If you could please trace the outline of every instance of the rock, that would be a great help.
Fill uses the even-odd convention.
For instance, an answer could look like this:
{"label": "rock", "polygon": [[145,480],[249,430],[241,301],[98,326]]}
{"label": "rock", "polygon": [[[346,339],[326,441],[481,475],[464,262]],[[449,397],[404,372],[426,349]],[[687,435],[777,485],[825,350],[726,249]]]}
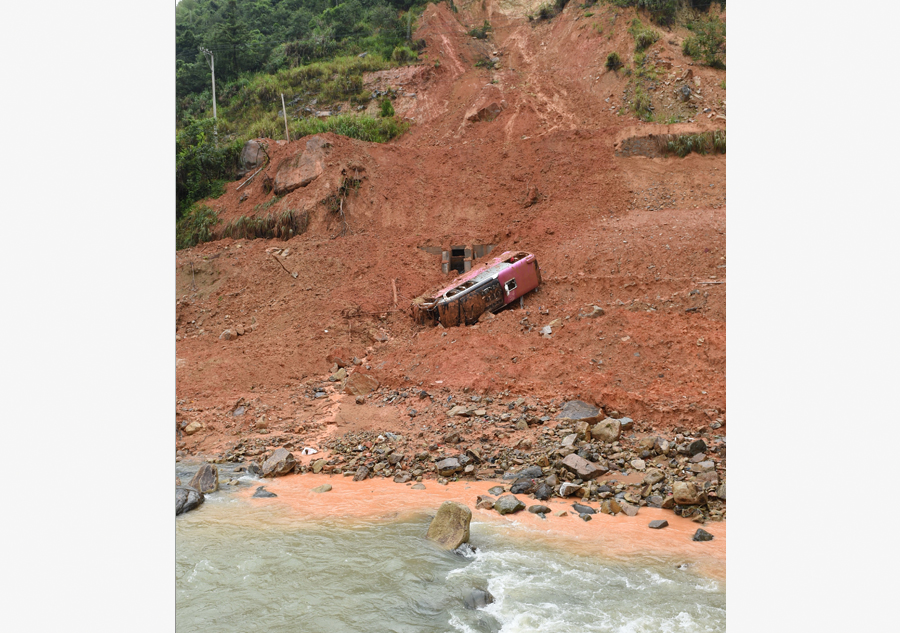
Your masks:
{"label": "rock", "polygon": [[629,430],[633,429],[633,419],[626,417],[624,417],[619,419],[620,424],[620,428],[622,431]]}
{"label": "rock", "polygon": [[192,435],[197,432],[203,428],[201,424],[197,421],[193,421],[186,425],[183,431],[186,435]]}
{"label": "rock", "polygon": [[697,463],[691,470],[702,472],[715,471],[715,464],[712,460],[708,460]]}
{"label": "rock", "polygon": [[376,379],[357,370],[348,376],[344,388],[345,393],[356,396],[363,396],[373,391],[379,387],[379,383]]}
{"label": "rock", "polygon": [[572,433],[564,438],[561,443],[561,446],[566,447],[572,447],[576,443],[578,439],[578,435],[576,433]]}
{"label": "rock", "polygon": [[662,470],[655,468],[650,468],[647,472],[643,480],[643,483],[651,486],[655,484],[665,480],[665,474]]}
{"label": "rock", "polygon": [[639,508],[637,505],[633,505],[628,503],[621,503],[620,506],[622,512],[626,515],[630,517],[634,517],[638,514]]}
{"label": "rock", "polygon": [[353,481],[363,481],[368,477],[369,473],[369,468],[363,465],[359,467],[353,477]]}
{"label": "rock", "polygon": [[259,486],[256,490],[252,496],[256,498],[267,498],[278,497],[275,493],[265,490],[264,486]]}
{"label": "rock", "polygon": [[599,468],[585,459],[573,453],[565,457],[562,461],[563,467],[577,475],[581,479],[587,481],[598,477],[609,470],[602,467]]}
{"label": "rock", "polygon": [[699,528],[695,533],[692,538],[693,541],[709,541],[713,540],[714,536],[701,528]]}
{"label": "rock", "polygon": [[193,488],[202,493],[208,493],[215,492],[219,487],[219,480],[217,466],[207,463],[202,465],[189,483],[189,487]]}
{"label": "rock", "polygon": [[225,329],[220,335],[218,339],[228,341],[237,338],[237,334],[233,332],[229,329]]}
{"label": "rock", "polygon": [[476,509],[486,509],[488,510],[493,509],[495,501],[494,498],[487,495],[478,495],[476,501]]}
{"label": "rock", "polygon": [[541,467],[533,465],[534,466],[529,466],[519,471],[515,476],[519,479],[525,479],[523,478],[535,479],[539,478],[543,476],[543,472]]}
{"label": "rock", "polygon": [[205,502],[204,495],[194,488],[181,486],[176,488],[176,516],[194,509]]}
{"label": "rock", "polygon": [[486,121],[492,121],[503,111],[498,102],[491,102],[483,107],[479,108],[467,115],[467,120],[471,122]]}
{"label": "rock", "polygon": [[573,400],[565,403],[560,410],[557,419],[563,419],[578,420],[595,417],[600,415],[600,409],[582,401],[578,400]]}
{"label": "rock", "polygon": [[333,382],[339,382],[345,379],[347,375],[346,369],[341,368],[328,379]]}
{"label": "rock", "polygon": [[529,479],[522,480],[518,480],[511,486],[510,491],[511,494],[527,494],[532,492],[535,488],[534,482]]}
{"label": "rock", "polygon": [[564,482],[560,487],[559,495],[563,497],[568,497],[574,495],[583,490],[583,488],[581,485],[577,485],[570,482]]}
{"label": "rock", "polygon": [[690,482],[675,482],[673,485],[673,491],[674,503],[678,505],[695,505],[705,502],[705,495],[701,492],[696,485]]}
{"label": "rock", "polygon": [[585,314],[579,315],[582,318],[593,318],[604,315],[604,310],[600,307],[596,305],[591,305],[591,311]]}
{"label": "rock", "polygon": [[325,168],[325,159],[329,145],[324,139],[318,136],[313,136],[307,140],[305,149],[279,164],[274,181],[273,193],[277,196],[282,196],[301,187],[305,187],[323,173]]}
{"label": "rock", "polygon": [[618,513],[622,511],[620,504],[614,499],[606,499],[601,502],[601,512],[607,514],[614,514]]}
{"label": "rock", "polygon": [[365,397],[360,395],[355,397],[355,402],[358,406],[365,403]]}
{"label": "rock", "polygon": [[473,610],[482,608],[494,602],[494,596],[485,590],[474,589],[464,598],[464,602],[467,609]]}
{"label": "rock", "polygon": [[661,509],[673,509],[675,505],[674,496],[667,496],[661,504]]}
{"label": "rock", "polygon": [[499,514],[503,515],[517,512],[526,508],[525,504],[510,494],[506,494],[499,497],[494,504],[494,509],[498,511]]}
{"label": "rock", "polygon": [[314,493],[322,493],[330,491],[333,489],[331,484],[325,483],[310,490]]}
{"label": "rock", "polygon": [[242,324],[238,324],[235,329],[236,334],[240,336],[244,334],[245,333],[245,329],[243,325]]}
{"label": "rock", "polygon": [[688,455],[694,456],[700,453],[705,453],[707,450],[707,446],[703,439],[698,439],[693,441],[688,445],[687,449]]}
{"label": "rock", "polygon": [[648,523],[648,527],[652,529],[661,529],[666,527],[670,524],[665,520],[655,520]]}
{"label": "rock", "polygon": [[469,417],[472,415],[473,409],[470,408],[464,405],[456,405],[449,410],[447,414],[450,417],[458,416]]}
{"label": "rock", "polygon": [[541,483],[537,488],[534,493],[534,497],[539,500],[545,500],[549,499],[552,495],[553,491],[552,487],[546,483]]}
{"label": "rock", "polygon": [[581,515],[582,514],[594,514],[598,511],[590,506],[582,505],[584,504],[573,503],[572,508]]}
{"label": "rock", "polygon": [[643,471],[646,466],[645,461],[641,459],[635,459],[631,460],[630,464],[633,469],[639,471]]}
{"label": "rock", "polygon": [[245,143],[240,155],[240,166],[239,177],[257,169],[261,166],[265,160],[265,155],[259,142],[255,140],[250,140]]}
{"label": "rock", "polygon": [[463,469],[457,458],[447,458],[436,463],[436,467],[439,475],[444,476],[451,476]]}
{"label": "rock", "polygon": [[287,449],[280,447],[273,452],[272,456],[263,463],[261,473],[263,477],[278,476],[288,474],[294,468],[296,461],[293,455]]}
{"label": "rock", "polygon": [[326,461],[325,459],[319,459],[314,462],[312,467],[313,473],[317,474],[320,473],[325,465]]}
{"label": "rock", "polygon": [[556,512],[554,516],[561,517],[569,516],[568,515],[567,511],[563,510],[561,511]]}
{"label": "rock", "polygon": [[426,538],[436,543],[447,550],[453,550],[469,540],[469,527],[472,515],[471,510],[463,504],[452,501],[445,501],[438,510],[427,531]]}
{"label": "rock", "polygon": [[454,431],[449,433],[444,436],[443,441],[446,444],[458,444],[460,441],[460,434],[458,431]]}
{"label": "rock", "polygon": [[488,491],[489,494],[494,495],[499,495],[504,494],[505,490],[503,486],[492,486]]}
{"label": "rock", "polygon": [[718,486],[716,493],[717,497],[722,500],[726,500],[726,484],[723,482],[722,484]]}
{"label": "rock", "polygon": [[548,514],[551,510],[550,508],[544,505],[537,504],[528,507],[527,510],[528,512],[538,514]]}
{"label": "rock", "polygon": [[416,483],[410,487],[410,489],[417,490],[425,490],[426,488],[424,484],[422,483]]}
{"label": "rock", "polygon": [[411,480],[411,478],[409,474],[403,473],[403,474],[395,476],[393,480],[395,483],[399,483],[403,484],[406,483]]}
{"label": "rock", "polygon": [[589,514],[584,513],[579,515],[579,516],[582,520],[586,522],[592,520],[592,516]]}
{"label": "rock", "polygon": [[691,89],[686,85],[682,85],[680,88],[676,89],[676,94],[678,99],[683,102],[687,102],[691,96]]}
{"label": "rock", "polygon": [[591,435],[594,440],[610,443],[619,440],[621,433],[621,426],[619,420],[611,418],[607,418],[593,426],[591,430]]}

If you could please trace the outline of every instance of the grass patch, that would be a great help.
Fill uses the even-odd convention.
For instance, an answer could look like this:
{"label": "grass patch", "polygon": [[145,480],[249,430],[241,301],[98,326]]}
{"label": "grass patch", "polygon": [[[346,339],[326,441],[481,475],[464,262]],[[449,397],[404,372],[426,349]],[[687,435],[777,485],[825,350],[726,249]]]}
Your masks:
{"label": "grass patch", "polygon": [[718,131],[662,137],[664,144],[659,148],[663,154],[673,154],[683,158],[692,152],[703,155],[710,154],[726,154],[726,130]]}
{"label": "grass patch", "polygon": [[651,121],[653,118],[652,107],[652,102],[650,97],[640,84],[635,84],[634,94],[632,98],[631,107],[635,114],[641,119],[645,121]]}
{"label": "grass patch", "polygon": [[409,123],[399,121],[393,117],[373,117],[366,115],[340,115],[321,120],[317,118],[307,118],[288,123],[292,139],[297,139],[308,135],[329,132],[368,142],[384,143],[404,133],[409,127]]}
{"label": "grass patch", "polygon": [[485,57],[475,62],[475,67],[484,67],[490,70],[495,68],[496,64],[493,60],[487,57]]}
{"label": "grass patch", "polygon": [[222,237],[236,239],[278,239],[287,240],[297,235],[303,234],[308,227],[309,215],[306,211],[300,212],[288,209],[279,213],[271,213],[261,217],[242,216],[227,224],[222,231]]}
{"label": "grass patch", "polygon": [[652,29],[645,27],[638,18],[634,18],[629,26],[628,31],[635,40],[635,51],[644,51],[659,39],[659,33]]}
{"label": "grass patch", "polygon": [[203,242],[213,240],[213,229],[219,220],[216,212],[206,205],[194,204],[178,221],[176,225],[176,249],[179,250],[191,247]]}
{"label": "grass patch", "polygon": [[492,28],[489,22],[486,19],[481,27],[476,27],[471,29],[466,33],[471,37],[482,40],[487,38],[491,32]]}

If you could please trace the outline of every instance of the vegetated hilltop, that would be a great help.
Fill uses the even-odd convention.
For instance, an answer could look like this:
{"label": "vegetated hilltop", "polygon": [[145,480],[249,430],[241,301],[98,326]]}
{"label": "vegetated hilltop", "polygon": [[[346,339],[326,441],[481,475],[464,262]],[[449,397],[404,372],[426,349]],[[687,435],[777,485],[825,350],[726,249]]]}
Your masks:
{"label": "vegetated hilltop", "polygon": [[[511,394],[547,399],[579,397],[657,426],[697,428],[725,418],[725,120],[724,9],[695,12],[674,3],[623,0],[587,5],[485,0],[428,5],[412,28],[412,40],[422,40],[415,64],[362,71],[361,107],[373,119],[390,119],[408,129],[388,142],[370,142],[330,132],[284,141],[284,130],[262,139],[269,159],[250,182],[256,167],[223,186],[224,194],[186,209],[183,225],[198,245],[178,251],[176,261],[177,397],[208,430],[183,439],[186,450],[208,450],[232,404],[240,398],[260,399],[288,426],[303,414],[288,403],[306,387],[327,378],[333,349],[362,360],[361,368],[391,389]],[[411,299],[446,282],[437,256],[421,248],[492,243],[496,251],[523,250],[536,253],[545,283],[518,305],[474,326],[445,329],[416,326],[407,309]],[[293,111],[295,126],[329,122]],[[417,420],[444,415],[438,403],[420,410]],[[302,187],[294,176],[303,169],[314,178]],[[219,338],[225,329],[244,333],[230,341]],[[666,8],[670,3],[677,11],[651,13],[640,7]],[[394,114],[381,117],[386,97]],[[552,336],[539,333],[551,323]]]}

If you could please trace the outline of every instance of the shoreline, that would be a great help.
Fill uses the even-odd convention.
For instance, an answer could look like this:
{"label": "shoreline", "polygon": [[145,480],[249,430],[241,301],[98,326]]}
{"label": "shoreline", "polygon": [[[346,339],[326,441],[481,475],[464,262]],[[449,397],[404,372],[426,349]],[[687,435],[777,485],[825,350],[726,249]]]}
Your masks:
{"label": "shoreline", "polygon": [[[599,510],[590,521],[583,521],[572,508],[573,500],[552,499],[541,502],[552,510],[544,519],[525,510],[509,515],[500,515],[497,511],[475,508],[476,498],[494,486],[503,485],[503,481],[456,481],[442,485],[433,480],[425,482],[425,490],[411,489],[411,484],[400,491],[396,483],[385,479],[371,479],[355,483],[351,478],[320,474],[305,473],[260,480],[259,485],[279,496],[271,498],[252,498],[256,485],[229,493],[244,501],[260,506],[276,506],[284,508],[301,521],[312,518],[395,519],[423,512],[434,513],[445,500],[459,501],[472,509],[472,522],[483,522],[521,532],[521,538],[544,541],[550,547],[561,547],[571,552],[623,560],[638,554],[688,558],[697,573],[718,581],[725,581],[726,539],[726,521],[710,522],[702,528],[715,537],[711,542],[693,542],[691,537],[698,527],[697,523],[662,509],[642,507],[638,516],[601,514],[597,503],[583,502]],[[661,530],[649,529],[648,522],[663,518],[670,524]],[[328,483],[333,490],[314,494],[312,488]],[[536,502],[521,494],[516,496],[529,506]],[[553,514],[564,509],[569,515],[560,518]]]}

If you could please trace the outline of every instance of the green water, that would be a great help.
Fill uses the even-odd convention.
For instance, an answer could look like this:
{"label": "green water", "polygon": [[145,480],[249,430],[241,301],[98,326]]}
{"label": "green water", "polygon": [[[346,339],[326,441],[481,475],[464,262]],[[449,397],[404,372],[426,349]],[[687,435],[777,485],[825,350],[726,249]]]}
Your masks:
{"label": "green water", "polygon": [[[208,496],[205,505],[176,519],[176,622],[178,633],[247,631],[344,633],[359,632],[433,633],[483,631],[561,633],[597,631],[660,632],[725,631],[725,583],[698,576],[682,561],[639,556],[626,560],[581,555],[529,539],[526,531],[472,521],[470,542],[477,550],[464,555],[439,551],[423,538],[431,518],[425,513],[398,521],[324,519],[299,521],[287,507],[270,504],[264,506],[220,492]],[[488,589],[496,602],[476,611],[466,609],[463,599],[474,588]]]}

